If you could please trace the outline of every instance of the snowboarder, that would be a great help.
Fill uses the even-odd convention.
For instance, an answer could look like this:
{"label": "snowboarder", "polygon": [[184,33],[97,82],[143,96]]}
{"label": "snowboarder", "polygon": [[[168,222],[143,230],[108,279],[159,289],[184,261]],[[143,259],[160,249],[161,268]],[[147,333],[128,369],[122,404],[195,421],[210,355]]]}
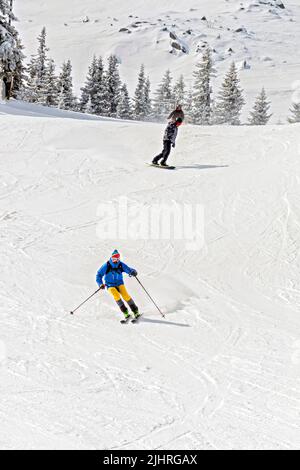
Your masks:
{"label": "snowboarder", "polygon": [[[101,290],[106,287],[118,305],[126,320],[130,319],[130,314],[122,299],[128,304],[136,319],[140,316],[138,308],[128,292],[124,284],[123,275],[124,272],[132,276],[137,276],[137,272],[135,269],[131,268],[121,261],[120,260],[120,253],[115,249],[111,257],[98,271],[96,277],[96,281]],[[103,282],[103,278],[105,278],[105,283]]]}
{"label": "snowboarder", "polygon": [[174,111],[172,111],[168,118],[168,121],[173,122],[174,122],[179,118],[181,118],[183,123],[185,117],[184,113],[182,109],[182,107],[179,103]]}
{"label": "snowboarder", "polygon": [[159,164],[159,160],[161,160],[160,166],[168,166],[166,163],[171,151],[171,145],[174,149],[175,147],[175,143],[178,131],[178,127],[183,123],[182,118],[178,117],[175,122],[170,122],[166,128],[165,131],[163,141],[163,151],[152,160],[152,164],[156,164],[157,165]]}

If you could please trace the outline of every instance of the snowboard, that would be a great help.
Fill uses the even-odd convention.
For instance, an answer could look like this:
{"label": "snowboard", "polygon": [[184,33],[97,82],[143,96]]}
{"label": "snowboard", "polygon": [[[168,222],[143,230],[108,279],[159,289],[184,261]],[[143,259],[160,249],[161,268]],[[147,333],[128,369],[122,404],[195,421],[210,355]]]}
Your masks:
{"label": "snowboard", "polygon": [[150,166],[162,169],[175,170],[176,168],[175,166],[171,166],[167,165],[166,166],[162,166],[158,164],[150,163],[145,163],[149,166]]}

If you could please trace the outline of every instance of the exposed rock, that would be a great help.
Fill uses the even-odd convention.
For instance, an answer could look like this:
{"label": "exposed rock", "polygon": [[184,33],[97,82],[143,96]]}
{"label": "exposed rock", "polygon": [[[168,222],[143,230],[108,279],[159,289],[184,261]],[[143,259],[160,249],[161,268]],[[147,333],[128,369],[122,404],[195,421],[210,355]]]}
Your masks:
{"label": "exposed rock", "polygon": [[247,33],[247,32],[246,28],[242,26],[242,27],[237,28],[235,31],[237,33]]}
{"label": "exposed rock", "polygon": [[170,31],[170,33],[169,34],[171,39],[176,40],[178,39],[176,34]]}
{"label": "exposed rock", "polygon": [[201,19],[201,21],[207,21],[207,19],[204,15]]}
{"label": "exposed rock", "polygon": [[180,51],[186,54],[188,53],[188,51],[186,47],[182,44],[178,43],[180,42],[173,41],[171,44],[172,48]]}
{"label": "exposed rock", "polygon": [[118,31],[121,32],[125,32],[129,34],[132,32],[127,28],[122,28]]}
{"label": "exposed rock", "polygon": [[180,44],[174,41],[171,43],[171,45],[172,47],[178,50],[182,50],[182,48]]}
{"label": "exposed rock", "polygon": [[248,60],[244,60],[239,64],[238,65],[239,70],[243,70],[250,69],[251,67],[249,63],[246,61]]}

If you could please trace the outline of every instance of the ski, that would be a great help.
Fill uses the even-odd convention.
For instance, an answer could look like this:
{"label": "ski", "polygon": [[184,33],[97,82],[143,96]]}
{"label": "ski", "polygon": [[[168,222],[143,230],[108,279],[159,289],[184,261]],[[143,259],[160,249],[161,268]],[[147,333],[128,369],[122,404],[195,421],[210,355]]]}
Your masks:
{"label": "ski", "polygon": [[137,318],[133,318],[131,319],[131,323],[136,324],[134,323],[138,323],[140,318],[142,315],[141,313]]}
{"label": "ski", "polygon": [[131,317],[129,315],[128,317],[121,320],[120,321],[121,324],[127,324],[129,321]]}
{"label": "ski", "polygon": [[175,166],[171,166],[167,165],[163,166],[158,164],[150,163],[145,163],[149,166],[150,166],[162,169],[175,170],[176,168]]}

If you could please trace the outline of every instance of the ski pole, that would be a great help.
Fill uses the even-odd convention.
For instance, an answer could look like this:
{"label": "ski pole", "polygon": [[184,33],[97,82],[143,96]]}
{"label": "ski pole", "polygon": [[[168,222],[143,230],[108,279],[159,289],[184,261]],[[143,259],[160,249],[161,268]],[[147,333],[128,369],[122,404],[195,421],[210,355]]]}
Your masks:
{"label": "ski pole", "polygon": [[70,311],[70,314],[75,314],[73,313],[77,310],[83,305],[98,292],[99,292],[100,288],[100,287],[91,295],[77,307],[72,311]]}
{"label": "ski pole", "polygon": [[141,286],[148,296],[159,312],[162,316],[164,319],[165,317],[165,316],[158,306],[157,305],[153,299],[143,285],[140,281],[136,275],[135,277],[136,279]]}

